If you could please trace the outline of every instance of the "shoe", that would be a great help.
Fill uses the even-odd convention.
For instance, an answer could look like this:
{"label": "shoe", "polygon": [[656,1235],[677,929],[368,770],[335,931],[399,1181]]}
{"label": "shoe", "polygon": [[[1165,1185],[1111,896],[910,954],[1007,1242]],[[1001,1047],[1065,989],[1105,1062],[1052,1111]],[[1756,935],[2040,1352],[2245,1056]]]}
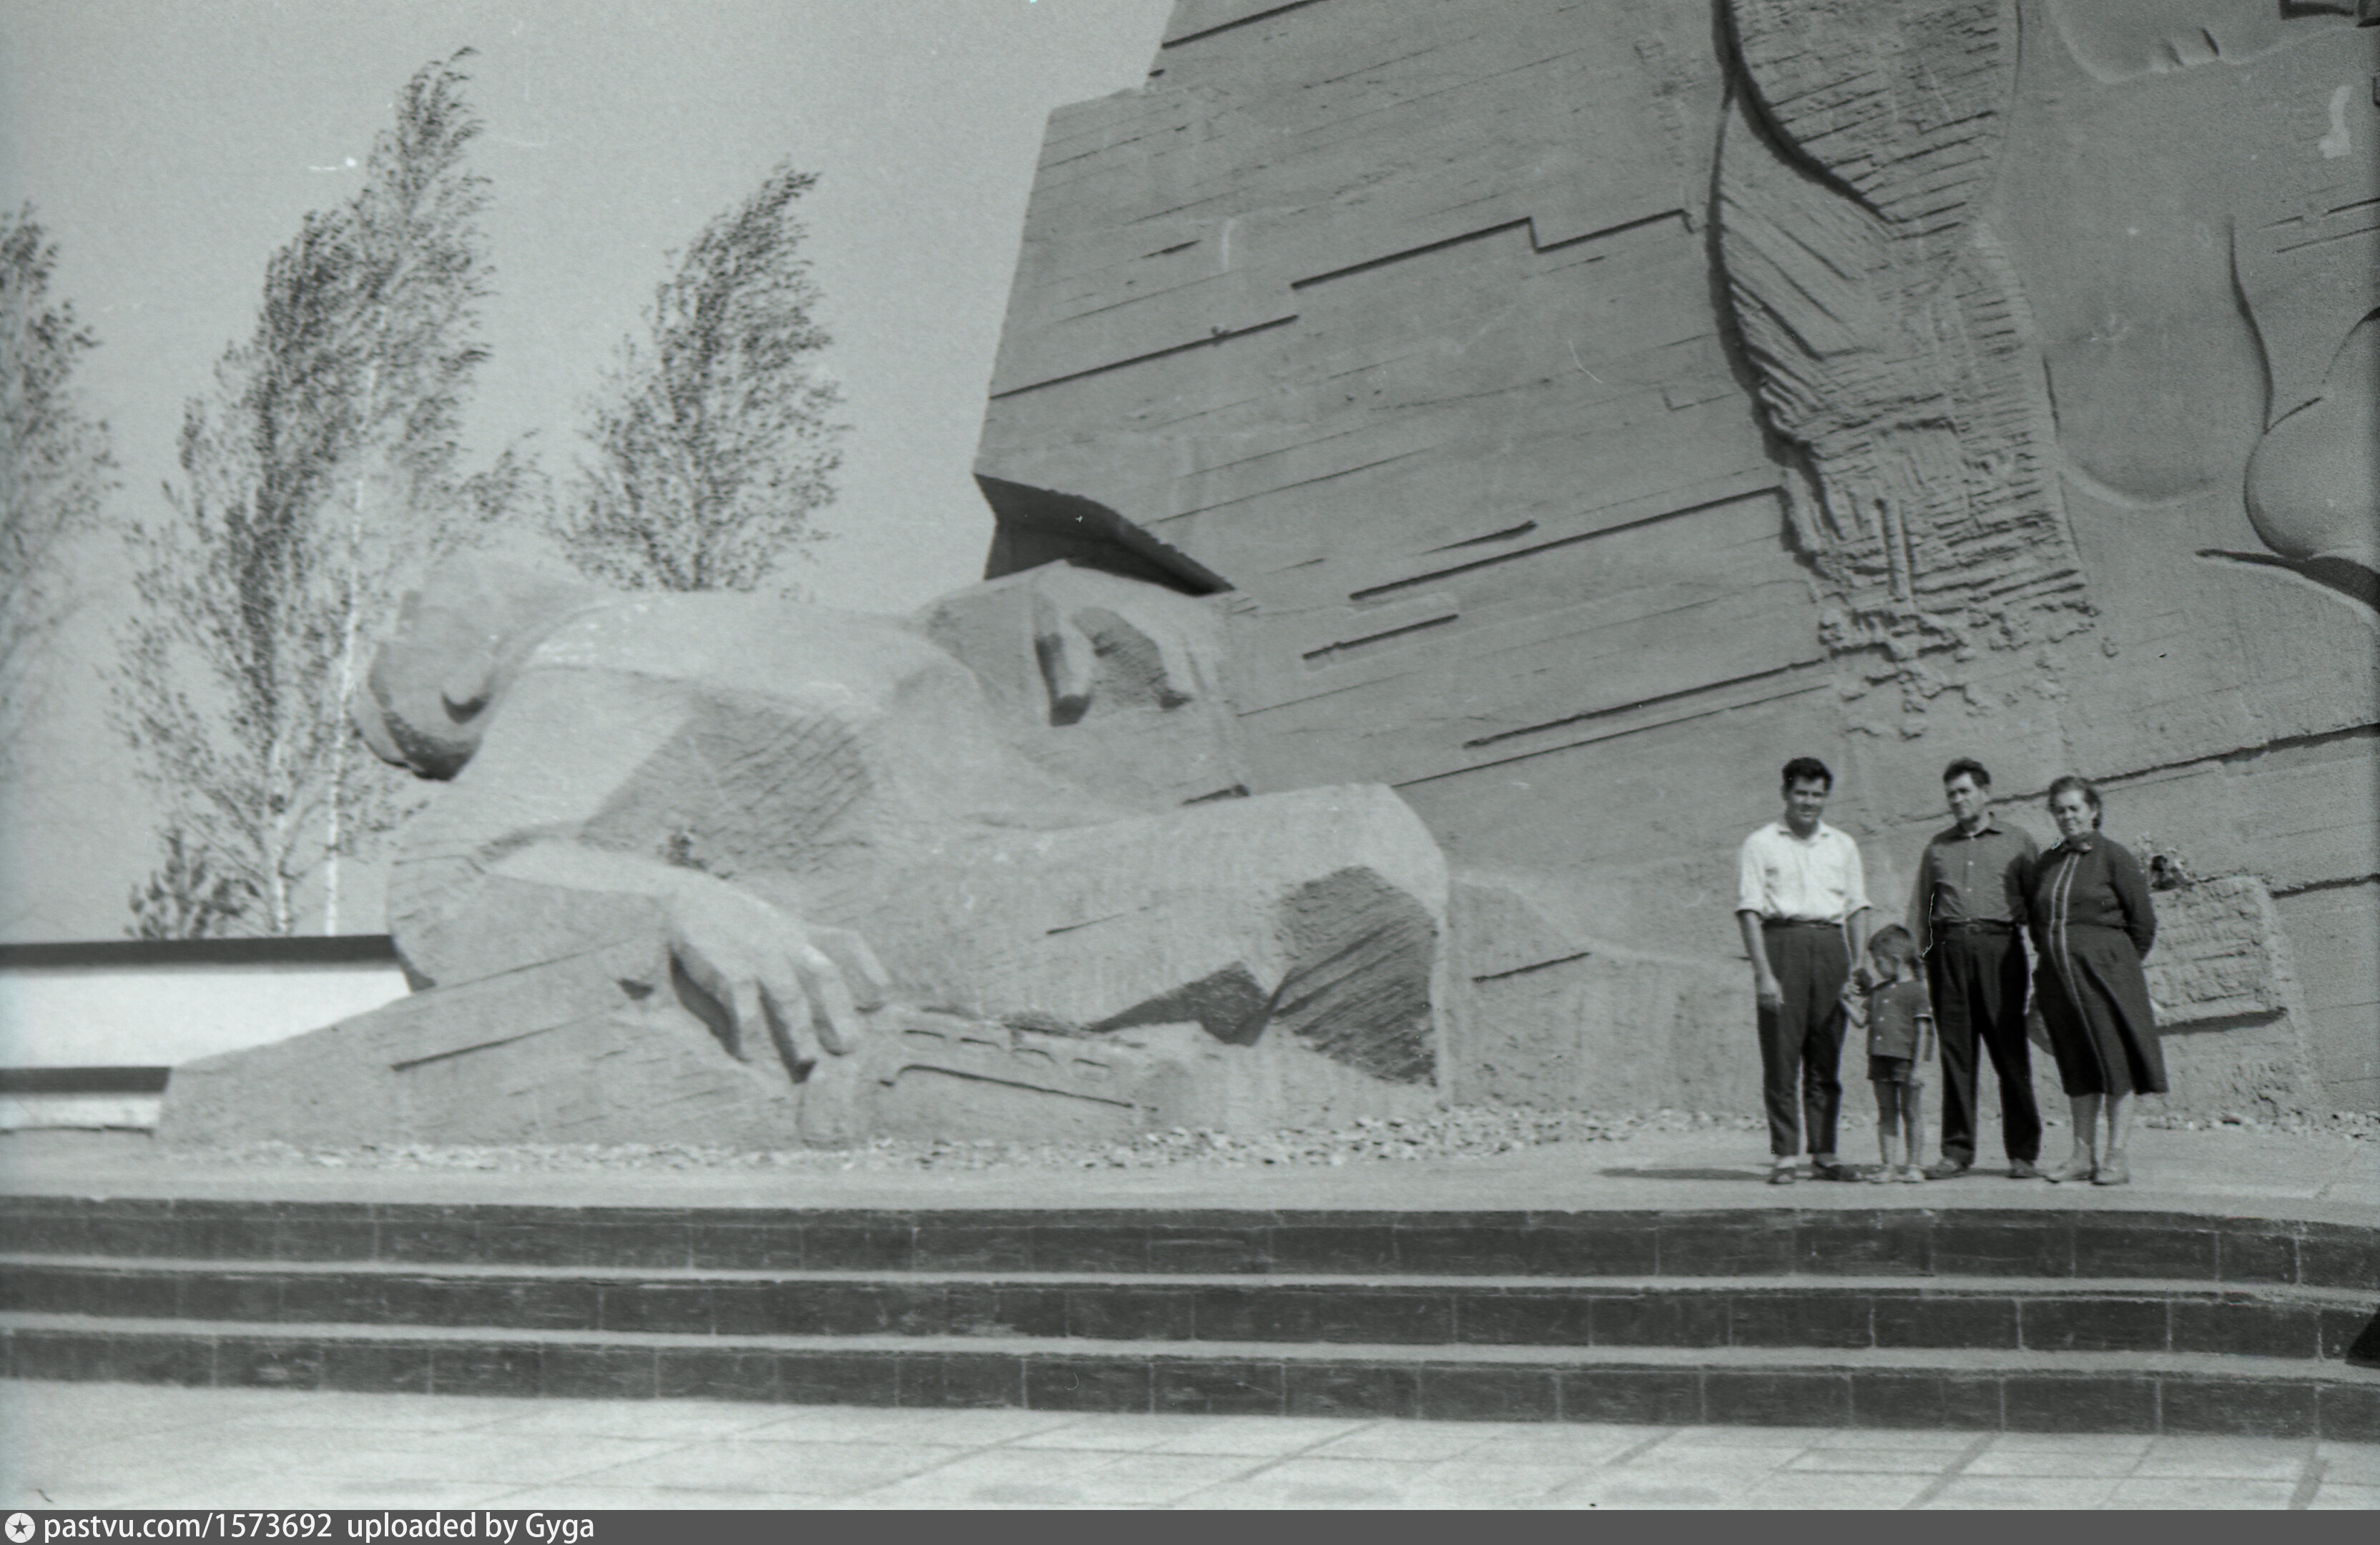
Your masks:
{"label": "shoe", "polygon": [[1965,1175],[1972,1167],[1972,1162],[1945,1158],[1924,1169],[1926,1178],[1938,1180],[1954,1178]]}
{"label": "shoe", "polygon": [[2008,1177],[2012,1179],[2037,1179],[2043,1177],[2043,1173],[2032,1160],[2015,1159],[2010,1161],[2008,1171]]}
{"label": "shoe", "polygon": [[1888,1166],[1881,1166],[1866,1173],[1861,1177],[1867,1183],[1888,1183],[1896,1179],[1896,1172]]}
{"label": "shoe", "polygon": [[1928,1171],[1912,1165],[1902,1167],[1895,1178],[1904,1183],[1924,1183],[1929,1178]]}
{"label": "shoe", "polygon": [[2128,1184],[2131,1178],[2129,1167],[2121,1152],[2111,1152],[2096,1168],[2091,1178],[2093,1184],[2099,1186],[2117,1186]]}
{"label": "shoe", "polygon": [[1775,1186],[1787,1186],[1795,1183],[1797,1177],[1796,1167],[1787,1165],[1781,1165],[1773,1167],[1767,1183]]}
{"label": "shoe", "polygon": [[1812,1163],[1814,1178],[1828,1181],[1854,1181],[1860,1179],[1860,1173],[1856,1167],[1831,1161],[1820,1161],[1814,1159]]}
{"label": "shoe", "polygon": [[2075,1183],[2094,1179],[2095,1167],[2092,1161],[2080,1157],[2071,1159],[2057,1169],[2046,1172],[2042,1177],[2052,1183]]}

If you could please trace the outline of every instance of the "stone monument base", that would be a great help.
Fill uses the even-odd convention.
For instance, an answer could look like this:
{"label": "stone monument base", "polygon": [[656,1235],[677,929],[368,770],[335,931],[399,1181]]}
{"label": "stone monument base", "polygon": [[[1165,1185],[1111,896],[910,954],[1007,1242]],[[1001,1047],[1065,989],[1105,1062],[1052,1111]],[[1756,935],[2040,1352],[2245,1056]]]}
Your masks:
{"label": "stone monument base", "polygon": [[681,1143],[754,1150],[850,1146],[876,1138],[1083,1141],[1178,1127],[1244,1131],[1419,1114],[1436,1103],[1435,1087],[1375,1080],[1279,1033],[1249,1045],[1225,1044],[1194,1023],[1148,1024],[1096,1035],[1050,1033],[895,1004],[865,1015],[870,1032],[857,1051],[808,1066],[797,1082],[771,1051],[747,1063],[729,1055],[706,1021],[698,996],[654,987],[672,977],[657,945],[626,944],[450,988],[436,989],[281,1043],[200,1059],[175,1069],[156,1130],[161,1141],[180,1146],[233,1146],[275,1140],[298,1146]]}

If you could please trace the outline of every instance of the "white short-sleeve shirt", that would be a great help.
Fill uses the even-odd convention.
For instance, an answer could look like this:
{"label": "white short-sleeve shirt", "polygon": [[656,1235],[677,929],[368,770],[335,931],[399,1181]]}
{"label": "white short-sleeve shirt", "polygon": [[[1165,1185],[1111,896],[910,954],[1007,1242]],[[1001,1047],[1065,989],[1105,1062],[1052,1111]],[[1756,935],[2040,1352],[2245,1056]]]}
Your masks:
{"label": "white short-sleeve shirt", "polygon": [[1797,838],[1781,819],[1755,829],[1743,842],[1740,855],[1739,911],[1749,910],[1770,921],[1841,922],[1870,905],[1864,888],[1862,862],[1854,840],[1821,822],[1808,839]]}

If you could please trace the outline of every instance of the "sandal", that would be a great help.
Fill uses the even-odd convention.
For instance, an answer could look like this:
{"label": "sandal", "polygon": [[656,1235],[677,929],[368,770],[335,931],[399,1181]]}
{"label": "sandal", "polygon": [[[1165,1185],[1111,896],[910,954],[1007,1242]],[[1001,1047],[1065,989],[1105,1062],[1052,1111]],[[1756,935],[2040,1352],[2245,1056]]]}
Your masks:
{"label": "sandal", "polygon": [[1900,1183],[1925,1183],[1929,1177],[1925,1170],[1914,1165],[1902,1167],[1897,1177]]}
{"label": "sandal", "polygon": [[2070,1159],[2058,1168],[2045,1172],[2042,1177],[2052,1183],[2073,1183],[2091,1180],[2096,1172],[2095,1164],[2087,1159],[2078,1157]]}
{"label": "sandal", "polygon": [[1864,1175],[1862,1178],[1867,1183],[1890,1183],[1895,1177],[1895,1173],[1889,1166],[1878,1168]]}
{"label": "sandal", "polygon": [[2128,1184],[2131,1178],[2128,1165],[2122,1152],[2110,1152],[2105,1161],[2099,1165],[2092,1177],[2092,1183],[2098,1186],[2118,1186]]}

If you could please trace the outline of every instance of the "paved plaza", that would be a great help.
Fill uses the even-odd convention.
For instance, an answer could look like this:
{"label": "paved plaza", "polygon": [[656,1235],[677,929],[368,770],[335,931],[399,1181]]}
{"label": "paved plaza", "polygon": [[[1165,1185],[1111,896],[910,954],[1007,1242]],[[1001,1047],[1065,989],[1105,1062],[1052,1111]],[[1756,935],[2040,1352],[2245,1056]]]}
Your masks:
{"label": "paved plaza", "polygon": [[[1458,1159],[1416,1155],[1415,1163],[1366,1159],[1343,1166],[1195,1164],[1146,1167],[1014,1165],[923,1168],[808,1164],[791,1170],[655,1160],[631,1168],[543,1167],[529,1158],[492,1156],[484,1168],[245,1163],[159,1148],[144,1133],[38,1131],[0,1134],[0,1190],[35,1194],[208,1199],[611,1207],[1391,1209],[1487,1212],[1530,1209],[2038,1209],[2047,1211],[2171,1211],[2366,1225],[2380,1212],[2380,1142],[2272,1131],[2139,1129],[2131,1141],[2132,1184],[2116,1188],[2010,1181],[1996,1153],[1965,1177],[1917,1187],[1811,1183],[1770,1188],[1767,1134],[1745,1128],[1654,1129],[1612,1141],[1562,1142]],[[1843,1157],[1863,1165],[1876,1162],[1873,1121],[1858,1115],[1845,1121]],[[2063,1117],[2052,1117],[2046,1150],[2063,1155]],[[1996,1106],[1986,1092],[1982,1120],[1995,1131]]]}
{"label": "paved plaza", "polygon": [[0,1506],[10,1508],[2373,1508],[2380,1505],[2380,1446],[2284,1440],[1762,1428],[1628,1426],[776,1406],[702,1401],[613,1402],[197,1389],[121,1384],[0,1382],[0,1432],[7,1433]]}

